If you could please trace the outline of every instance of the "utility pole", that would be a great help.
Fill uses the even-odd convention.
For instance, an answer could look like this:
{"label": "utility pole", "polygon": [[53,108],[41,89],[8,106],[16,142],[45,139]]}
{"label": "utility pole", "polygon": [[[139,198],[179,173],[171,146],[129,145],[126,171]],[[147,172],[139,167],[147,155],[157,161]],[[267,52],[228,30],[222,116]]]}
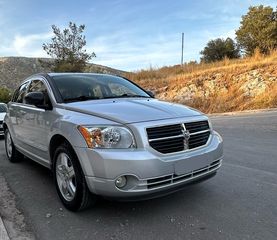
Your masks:
{"label": "utility pole", "polygon": [[182,33],[182,47],[181,60],[181,67],[183,64],[183,59],[184,45],[184,33]]}

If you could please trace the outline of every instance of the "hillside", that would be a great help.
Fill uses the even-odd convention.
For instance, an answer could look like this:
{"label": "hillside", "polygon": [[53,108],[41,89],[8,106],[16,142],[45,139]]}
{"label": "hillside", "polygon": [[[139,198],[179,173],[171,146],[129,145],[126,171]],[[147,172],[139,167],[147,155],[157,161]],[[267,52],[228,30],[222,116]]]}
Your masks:
{"label": "hillside", "polygon": [[[196,108],[206,113],[234,111],[239,110],[277,107],[277,51],[266,57],[257,53],[253,57],[236,60],[226,60],[210,64],[198,64],[194,62],[181,66],[179,65],[157,69],[142,70],[138,72],[129,73],[99,65],[93,64],[89,64],[87,68],[87,72],[95,72],[122,75],[134,81],[144,88],[155,92],[157,98],[164,100],[188,105]],[[8,88],[12,90],[26,77],[32,74],[40,72],[50,72],[50,66],[54,62],[50,59],[15,57],[7,57],[5,58],[0,58],[0,85]]]}
{"label": "hillside", "polygon": [[[8,88],[14,90],[19,83],[27,77],[33,74],[41,72],[50,72],[51,64],[52,66],[53,61],[52,59],[44,58],[38,58],[16,57],[0,57],[0,86]],[[125,72],[107,67],[95,64],[88,64],[87,68],[87,72],[106,73],[112,74],[121,75],[125,74]]]}
{"label": "hillside", "polygon": [[130,73],[126,76],[145,88],[155,92],[157,98],[173,102],[185,104],[196,108],[206,113],[219,112],[235,111],[239,110],[277,107],[277,50],[270,55],[265,57],[257,53],[252,57],[236,60],[226,60],[210,64],[200,64],[192,63],[181,66],[165,67],[158,69],[143,70],[135,73]]}

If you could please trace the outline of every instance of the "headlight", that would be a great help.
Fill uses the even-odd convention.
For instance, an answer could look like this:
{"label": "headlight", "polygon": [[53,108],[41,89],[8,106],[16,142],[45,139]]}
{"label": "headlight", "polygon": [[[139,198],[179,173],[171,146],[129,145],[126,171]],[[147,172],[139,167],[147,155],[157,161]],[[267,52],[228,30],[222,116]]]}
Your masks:
{"label": "headlight", "polygon": [[124,127],[114,126],[89,126],[91,127],[85,126],[78,126],[78,129],[84,138],[89,148],[119,148],[123,149],[136,147],[135,146],[134,138],[132,134],[128,129]]}

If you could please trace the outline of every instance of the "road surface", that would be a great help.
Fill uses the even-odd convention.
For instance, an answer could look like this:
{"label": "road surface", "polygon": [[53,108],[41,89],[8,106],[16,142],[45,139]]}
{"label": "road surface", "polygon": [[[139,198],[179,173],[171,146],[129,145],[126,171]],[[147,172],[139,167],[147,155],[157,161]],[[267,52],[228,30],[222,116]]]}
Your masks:
{"label": "road surface", "polygon": [[[223,165],[216,177],[197,185],[190,186],[180,192],[162,198],[140,202],[125,203],[102,200],[94,207],[79,213],[73,213],[64,209],[59,200],[49,171],[27,159],[18,164],[12,164],[8,162],[4,153],[4,141],[0,139],[0,175],[7,182],[20,216],[18,223],[23,225],[22,231],[32,231],[38,240],[80,239],[198,239],[212,240],[217,239],[246,239],[277,240],[277,112],[264,112],[245,115],[211,117],[214,127],[224,137],[224,145],[225,157]],[[24,213],[24,220],[20,212]]]}

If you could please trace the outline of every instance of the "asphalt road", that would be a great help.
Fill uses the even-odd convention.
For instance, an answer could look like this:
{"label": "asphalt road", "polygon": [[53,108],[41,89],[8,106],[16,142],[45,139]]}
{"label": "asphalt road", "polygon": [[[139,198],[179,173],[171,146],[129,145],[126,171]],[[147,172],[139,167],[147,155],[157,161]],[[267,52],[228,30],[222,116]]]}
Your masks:
{"label": "asphalt road", "polygon": [[48,170],[34,163],[27,159],[18,164],[12,164],[7,161],[4,152],[4,141],[0,140],[0,173],[5,179],[14,195],[17,207],[23,211],[27,225],[31,227],[37,239],[41,240],[54,239],[176,239],[246,239],[277,240],[277,112],[264,112],[246,115],[213,117],[212,120],[214,127],[224,137],[224,145],[225,157],[223,166],[215,177],[201,184],[190,186],[180,192],[162,198],[140,202],[134,202],[124,203],[101,200],[95,207],[79,213],[72,213],[64,209],[57,196],[52,179]]}

